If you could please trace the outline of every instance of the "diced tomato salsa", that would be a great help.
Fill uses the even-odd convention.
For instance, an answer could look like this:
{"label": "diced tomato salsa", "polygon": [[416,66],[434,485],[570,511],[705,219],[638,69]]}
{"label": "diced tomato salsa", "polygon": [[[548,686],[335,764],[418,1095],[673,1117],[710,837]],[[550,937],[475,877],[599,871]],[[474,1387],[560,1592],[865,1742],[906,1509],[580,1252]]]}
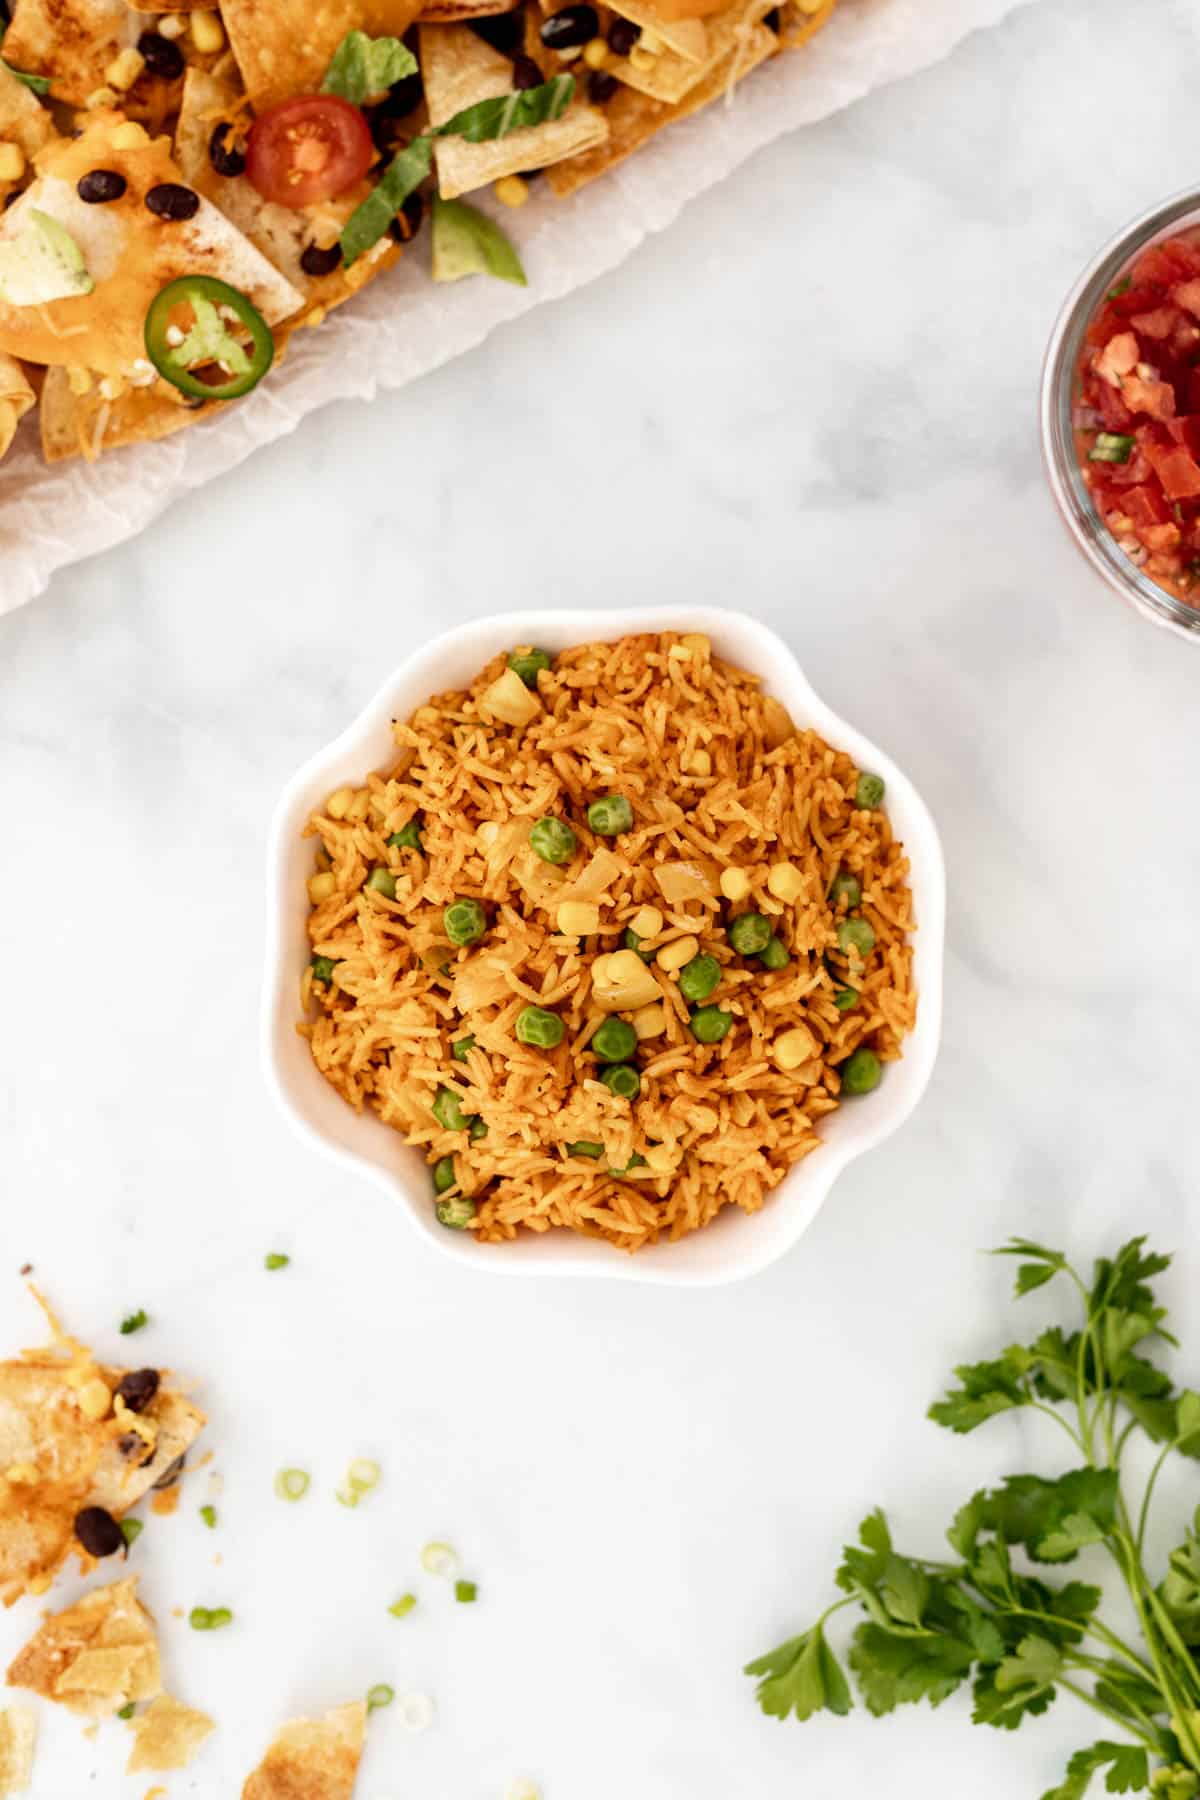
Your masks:
{"label": "diced tomato salsa", "polygon": [[1123,550],[1148,576],[1189,603],[1200,606],[1200,228],[1146,248],[1111,290],[1089,324],[1079,364],[1074,426],[1079,465],[1100,516]]}

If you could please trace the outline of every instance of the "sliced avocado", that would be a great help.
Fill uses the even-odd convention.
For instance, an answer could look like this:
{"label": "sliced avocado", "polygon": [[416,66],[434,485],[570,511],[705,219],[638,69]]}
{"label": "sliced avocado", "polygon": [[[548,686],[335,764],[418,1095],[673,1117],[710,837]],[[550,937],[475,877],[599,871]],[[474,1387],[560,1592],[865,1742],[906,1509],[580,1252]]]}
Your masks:
{"label": "sliced avocado", "polygon": [[486,215],[461,201],[434,198],[432,216],[432,277],[435,282],[451,282],[476,273],[485,273],[518,285],[526,286],[526,277],[516,250],[499,227]]}
{"label": "sliced avocado", "polygon": [[17,307],[39,305],[90,293],[94,286],[81,249],[68,230],[56,219],[35,207],[29,207],[22,218],[19,231],[12,237],[0,242],[0,301]]}

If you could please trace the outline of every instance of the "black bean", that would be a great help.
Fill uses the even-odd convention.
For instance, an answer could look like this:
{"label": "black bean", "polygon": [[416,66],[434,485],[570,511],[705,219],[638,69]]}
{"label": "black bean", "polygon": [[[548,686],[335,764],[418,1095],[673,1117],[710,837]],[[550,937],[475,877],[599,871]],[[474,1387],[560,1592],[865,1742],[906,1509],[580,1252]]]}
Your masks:
{"label": "black bean", "polygon": [[403,122],[409,118],[422,99],[424,82],[418,72],[392,85],[384,99],[367,111],[368,121],[376,147],[385,152],[391,152],[403,138],[411,137],[412,133],[403,129]]}
{"label": "black bean", "polygon": [[153,1444],[149,1444],[136,1432],[131,1431],[123,1435],[118,1441],[118,1448],[123,1457],[141,1467],[152,1460],[155,1453]]}
{"label": "black bean", "polygon": [[97,169],[87,173],[77,182],[77,193],[83,201],[90,204],[107,203],[120,199],[128,189],[125,177],[115,170]]}
{"label": "black bean", "polygon": [[186,1462],[186,1455],[180,1455],[166,1467],[160,1476],[153,1484],[155,1489],[165,1489],[174,1485],[185,1468]]}
{"label": "black bean", "polygon": [[599,27],[598,13],[591,4],[576,4],[565,7],[551,15],[543,22],[540,32],[541,40],[546,47],[557,50],[582,45],[597,35]]}
{"label": "black bean", "polygon": [[776,6],[764,16],[763,23],[767,28],[776,33],[780,31],[781,21],[780,9]]}
{"label": "black bean", "polygon": [[340,265],[343,255],[340,243],[336,242],[326,248],[310,243],[303,251],[300,258],[300,267],[307,276],[317,278],[327,275]]}
{"label": "black bean", "polygon": [[474,33],[503,54],[513,54],[523,40],[524,33],[523,16],[519,10],[470,21],[470,28]]}
{"label": "black bean", "polygon": [[148,209],[158,217],[171,222],[183,222],[195,216],[200,206],[199,196],[190,188],[176,183],[163,183],[155,186],[146,193],[145,202]]}
{"label": "black bean", "polygon": [[588,98],[594,104],[603,105],[613,97],[620,84],[614,75],[604,70],[595,70],[590,73],[588,85]]}
{"label": "black bean", "polygon": [[102,1558],[113,1554],[125,1547],[125,1539],[119,1524],[107,1510],[97,1506],[90,1506],[82,1509],[75,1517],[74,1526],[75,1535],[82,1547],[93,1557]]}
{"label": "black bean", "polygon": [[235,177],[244,172],[246,161],[244,150],[233,140],[233,128],[227,121],[221,121],[214,127],[210,137],[208,150],[210,162],[215,172],[224,177]]}
{"label": "black bean", "polygon": [[179,79],[183,74],[185,65],[183,53],[176,43],[156,32],[148,30],[140,35],[137,46],[145,61],[147,71],[151,74],[171,81]]}
{"label": "black bean", "polygon": [[523,53],[515,58],[513,68],[513,87],[518,90],[526,90],[542,85],[544,78],[542,72],[535,61]]}
{"label": "black bean", "polygon": [[411,241],[420,229],[423,220],[425,203],[420,191],[414,191],[403,203],[399,213],[393,220],[390,227],[390,232],[395,241],[403,244]]}
{"label": "black bean", "polygon": [[641,27],[622,17],[615,17],[610,24],[607,36],[607,41],[611,50],[618,55],[626,57],[641,37]]}
{"label": "black bean", "polygon": [[159,1388],[160,1378],[158,1371],[152,1368],[145,1368],[125,1373],[117,1387],[116,1393],[124,1402],[129,1411],[141,1413],[154,1398]]}

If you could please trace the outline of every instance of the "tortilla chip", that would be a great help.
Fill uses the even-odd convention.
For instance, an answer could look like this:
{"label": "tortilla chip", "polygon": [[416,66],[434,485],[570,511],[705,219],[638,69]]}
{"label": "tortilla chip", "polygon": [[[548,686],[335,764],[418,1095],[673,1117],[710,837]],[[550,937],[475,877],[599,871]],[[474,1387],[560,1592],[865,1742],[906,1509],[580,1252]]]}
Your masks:
{"label": "tortilla chip", "polygon": [[136,1717],[132,1725],[135,1742],[126,1766],[126,1772],[179,1770],[187,1766],[215,1727],[215,1721],[203,1713],[188,1707],[167,1695],[162,1695],[142,1714]]}
{"label": "tortilla chip", "polygon": [[34,391],[21,365],[12,358],[0,353],[0,461],[4,457],[13,442],[19,422],[35,403]]}
{"label": "tortilla chip", "polygon": [[[164,138],[124,148],[113,141],[122,120],[118,113],[96,113],[78,139],[59,141],[41,152],[38,178],[0,218],[0,241],[18,235],[30,209],[40,208],[65,226],[81,249],[96,286],[90,294],[32,307],[0,306],[0,350],[40,364],[73,364],[112,375],[147,369],[142,326],[152,302],[164,284],[184,274],[213,275],[240,289],[271,325],[297,311],[304,299],[212,203],[202,198],[198,212],[190,221],[170,222],[157,217],[145,204],[145,192],[161,183],[181,182]],[[129,185],[120,200],[91,206],[79,198],[76,184],[82,175],[99,167],[119,172]]]}
{"label": "tortilla chip", "polygon": [[565,197],[618,164],[667,125],[691,115],[722,96],[735,84],[778,50],[777,38],[767,27],[756,25],[740,47],[692,88],[683,101],[671,105],[626,88],[613,97],[607,108],[611,134],[606,147],[555,167],[547,178],[556,196]]}
{"label": "tortilla chip", "polygon": [[708,48],[705,60],[698,62],[669,48],[654,56],[648,67],[639,66],[638,59],[642,46],[636,46],[631,56],[613,60],[606,66],[622,83],[652,98],[673,103],[680,101],[715,68],[726,63],[771,8],[764,0],[738,0],[737,4],[705,21],[680,22],[700,26],[704,31]]}
{"label": "tortilla chip", "polygon": [[279,1730],[258,1767],[251,1773],[243,1786],[241,1800],[350,1800],[363,1747],[367,1708],[360,1700],[328,1712],[321,1720],[302,1718],[288,1722]]}
{"label": "tortilla chip", "polygon": [[419,16],[421,23],[452,23],[497,16],[516,10],[521,0],[470,0],[427,0]]}
{"label": "tortilla chip", "polygon": [[30,1787],[36,1737],[36,1717],[31,1709],[24,1707],[12,1707],[0,1711],[0,1800],[7,1800],[8,1796],[26,1792]]}
{"label": "tortilla chip", "polygon": [[80,1405],[81,1386],[100,1379],[112,1391],[126,1371],[98,1366],[83,1347],[65,1339],[61,1345],[0,1364],[0,1598],[9,1605],[28,1588],[41,1593],[73,1549],[86,1570],[94,1565],[73,1534],[76,1515],[85,1506],[99,1506],[119,1519],[177,1462],[204,1427],[204,1414],[165,1385],[137,1416],[145,1450],[129,1441],[140,1434],[112,1413],[98,1421],[87,1416]]}
{"label": "tortilla chip", "polygon": [[[43,146],[57,135],[50,111],[27,86],[12,75],[4,63],[0,61],[0,141],[17,145],[23,152],[31,173],[34,159]],[[20,186],[20,182],[0,180],[0,208]]]}
{"label": "tortilla chip", "polygon": [[151,1698],[161,1691],[157,1640],[153,1623],[136,1598],[137,1577],[129,1577],[89,1593],[74,1605],[48,1618],[12,1662],[7,1673],[8,1685],[26,1688],[47,1698],[59,1700],[77,1712],[106,1717],[126,1703]]}
{"label": "tortilla chip", "polygon": [[224,177],[214,170],[208,148],[214,128],[221,120],[245,116],[240,89],[202,70],[189,67],[185,80],[175,143],[177,161],[185,181],[213,203],[301,294],[308,306],[331,310],[396,261],[402,248],[387,237],[347,270],[343,267],[316,279],[303,272],[300,259],[305,249],[314,242],[324,247],[334,242],[363,195],[359,191],[306,209],[289,208],[265,201],[244,175]]}
{"label": "tortilla chip", "polygon": [[120,0],[15,0],[10,24],[4,39],[4,60],[14,68],[52,78],[54,99],[82,106],[90,94],[105,85],[106,69],[121,49],[135,45],[147,22]]}
{"label": "tortilla chip", "polygon": [[641,28],[643,35],[657,37],[668,50],[690,62],[704,65],[710,61],[713,51],[706,19],[698,18],[672,19],[651,0],[622,0],[613,10]]}
{"label": "tortilla chip", "polygon": [[[598,146],[606,140],[609,131],[603,113],[575,101],[560,118],[535,127],[521,128],[496,141],[474,144],[455,138],[437,140],[434,153],[440,195],[450,199],[522,170],[542,168]],[[419,36],[419,56],[431,124],[440,125],[466,106],[512,92],[512,63],[465,26],[421,26]]]}
{"label": "tortilla chip", "polygon": [[69,369],[59,366],[47,370],[39,410],[43,455],[49,464],[81,456],[93,461],[101,452],[139,443],[161,440],[220,410],[220,403],[192,404],[162,381],[145,388],[128,388],[114,401],[106,401],[97,382],[81,395],[73,391]]}
{"label": "tortilla chip", "polygon": [[221,14],[244,85],[256,109],[283,98],[318,91],[337,46],[349,31],[360,28],[370,35],[403,36],[421,12],[421,0],[224,0]]}
{"label": "tortilla chip", "polygon": [[788,0],[781,8],[779,35],[781,46],[786,49],[798,48],[806,42],[828,22],[836,7],[838,0],[824,0],[815,11],[807,11],[794,0]]}

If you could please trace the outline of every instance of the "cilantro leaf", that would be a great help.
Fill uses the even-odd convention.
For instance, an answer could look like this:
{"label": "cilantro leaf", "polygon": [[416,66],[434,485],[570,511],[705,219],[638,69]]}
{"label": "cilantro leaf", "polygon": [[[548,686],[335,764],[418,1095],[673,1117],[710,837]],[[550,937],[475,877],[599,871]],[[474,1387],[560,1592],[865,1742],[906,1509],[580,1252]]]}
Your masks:
{"label": "cilantro leaf", "polygon": [[844,1716],[853,1705],[849,1686],[841,1666],[826,1644],[822,1627],[819,1623],[809,1631],[788,1641],[745,1667],[745,1674],[762,1677],[756,1691],[757,1700],[764,1713],[782,1720],[792,1716],[803,1722],[822,1709]]}
{"label": "cilantro leaf", "polygon": [[1046,1284],[1056,1275],[1070,1267],[1062,1253],[1020,1238],[1012,1238],[1007,1245],[994,1249],[991,1254],[999,1256],[1023,1256],[1032,1259],[1018,1268],[1013,1297],[1019,1298]]}
{"label": "cilantro leaf", "polygon": [[984,1670],[974,1682],[972,1719],[975,1723],[986,1724],[998,1729],[1016,1730],[1027,1716],[1038,1716],[1047,1710],[1055,1697],[1054,1688],[1035,1684],[1003,1689],[997,1686],[996,1671]]}
{"label": "cilantro leaf", "polygon": [[1171,1552],[1168,1561],[1168,1571],[1159,1590],[1159,1596],[1186,1644],[1200,1646],[1200,1541],[1190,1532],[1184,1544]]}
{"label": "cilantro leaf", "polygon": [[917,1564],[907,1559],[893,1554],[888,1558],[880,1586],[880,1597],[888,1615],[898,1623],[919,1627],[922,1623],[925,1606],[929,1598],[930,1586],[927,1577]]}
{"label": "cilantro leaf", "polygon": [[892,1551],[892,1541],[884,1514],[877,1508],[859,1525],[860,1546],[846,1546],[843,1551],[843,1559],[836,1576],[837,1585],[846,1593],[852,1593],[861,1588],[872,1589],[881,1579]]}
{"label": "cilantro leaf", "polygon": [[898,1705],[928,1700],[935,1707],[953,1693],[969,1673],[974,1659],[972,1648],[953,1636],[913,1636],[893,1634],[874,1623],[864,1623],[855,1631],[848,1659],[869,1711],[877,1717],[893,1711]]}
{"label": "cilantro leaf", "polygon": [[1015,1692],[1030,1687],[1050,1687],[1062,1669],[1062,1654],[1056,1645],[1042,1635],[1030,1634],[1021,1639],[1015,1654],[1004,1658],[995,1671],[994,1680],[998,1692]]}
{"label": "cilantro leaf", "polygon": [[392,85],[417,72],[417,60],[399,38],[386,36],[373,38],[361,30],[352,30],[343,37],[333,55],[321,87],[321,92],[334,94],[361,108],[370,98],[383,96]]}
{"label": "cilantro leaf", "polygon": [[1100,1258],[1095,1261],[1090,1303],[1093,1316],[1108,1308],[1161,1313],[1155,1306],[1153,1293],[1146,1284],[1151,1277],[1167,1270],[1173,1259],[1168,1255],[1144,1251],[1146,1238],[1140,1235],[1121,1247],[1113,1259]]}
{"label": "cilantro leaf", "polygon": [[947,1393],[945,1399],[929,1408],[928,1417],[934,1422],[959,1434],[968,1433],[998,1414],[1013,1408],[1031,1404],[1032,1396],[1023,1381],[1033,1362],[1028,1352],[1014,1345],[995,1360],[957,1366],[954,1372],[962,1386]]}
{"label": "cilantro leaf", "polygon": [[1083,1513],[1071,1513],[1066,1516],[1059,1525],[1047,1533],[1038,1545],[1039,1561],[1068,1561],[1082,1549],[1104,1541],[1105,1532],[1095,1519]]}
{"label": "cilantro leaf", "polygon": [[1107,1791],[1114,1793],[1125,1793],[1144,1790],[1149,1786],[1150,1774],[1146,1751],[1137,1745],[1100,1741],[1087,1749],[1076,1752],[1069,1760],[1066,1778],[1061,1784],[1045,1794],[1041,1800],[1082,1800],[1090,1785],[1092,1776],[1105,1767],[1110,1768],[1105,1784]]}
{"label": "cilantro leaf", "polygon": [[1114,1527],[1118,1480],[1116,1470],[1088,1468],[1074,1470],[1052,1482],[1033,1475],[1008,1476],[1001,1487],[984,1495],[981,1511],[982,1523],[1010,1544],[1022,1543],[1033,1560],[1044,1562],[1068,1560],[1077,1550],[1056,1540],[1069,1516],[1081,1515],[1095,1524],[1102,1536]]}

